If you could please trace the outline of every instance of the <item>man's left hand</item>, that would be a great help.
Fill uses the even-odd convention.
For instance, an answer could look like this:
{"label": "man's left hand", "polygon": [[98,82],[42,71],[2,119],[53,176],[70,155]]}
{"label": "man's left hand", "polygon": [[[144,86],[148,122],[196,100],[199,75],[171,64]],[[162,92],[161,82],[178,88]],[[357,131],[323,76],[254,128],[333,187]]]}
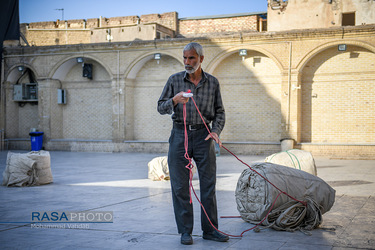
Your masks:
{"label": "man's left hand", "polygon": [[218,134],[214,132],[210,132],[212,133],[208,135],[205,139],[205,140],[209,140],[211,138],[217,143],[219,144],[219,147],[222,147],[222,144],[220,140],[218,135],[216,135]]}

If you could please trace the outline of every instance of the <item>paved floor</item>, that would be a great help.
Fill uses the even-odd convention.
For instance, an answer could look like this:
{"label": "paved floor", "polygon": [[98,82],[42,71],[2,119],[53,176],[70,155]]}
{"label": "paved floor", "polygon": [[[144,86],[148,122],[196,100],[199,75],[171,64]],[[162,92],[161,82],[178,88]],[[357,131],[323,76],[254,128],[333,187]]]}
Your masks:
{"label": "paved floor", "polygon": [[[375,160],[347,160],[315,158],[319,176],[331,185],[336,191],[336,200],[332,210],[323,215],[323,223],[320,228],[313,231],[311,237],[299,232],[290,233],[267,229],[260,232],[249,231],[241,238],[231,238],[227,243],[222,243],[203,240],[199,222],[200,210],[194,199],[195,227],[193,232],[194,244],[190,246],[180,245],[180,237],[177,233],[173,214],[169,182],[155,182],[147,179],[147,163],[155,157],[161,155],[134,153],[117,153],[50,152],[54,183],[48,185],[29,187],[0,187],[0,249],[186,249],[314,249],[375,249]],[[219,216],[238,216],[234,194],[239,175],[246,167],[231,156],[223,155],[218,158],[218,174],[217,193]],[[31,224],[31,214],[38,211],[88,211],[113,212],[113,223],[57,224],[41,224]],[[253,226],[239,218],[220,218],[219,224],[222,231],[236,235]],[[266,156],[239,156],[244,162],[249,163],[263,160]],[[4,172],[7,152],[0,153],[0,172]],[[195,177],[194,184],[199,183]]]}

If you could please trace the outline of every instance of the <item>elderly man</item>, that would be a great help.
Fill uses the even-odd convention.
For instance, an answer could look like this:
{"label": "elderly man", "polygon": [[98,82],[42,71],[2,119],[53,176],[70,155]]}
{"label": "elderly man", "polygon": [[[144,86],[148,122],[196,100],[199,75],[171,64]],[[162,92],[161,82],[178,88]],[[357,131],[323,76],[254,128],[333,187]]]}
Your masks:
{"label": "elderly man", "polygon": [[[215,230],[218,226],[216,195],[215,191],[216,179],[216,158],[214,140],[221,146],[219,136],[225,124],[225,112],[221,96],[219,82],[215,77],[203,71],[201,67],[204,58],[202,45],[195,43],[188,43],[183,50],[183,58],[185,67],[185,71],[174,74],[170,76],[158,101],[158,112],[161,114],[172,114],[173,127],[169,141],[168,165],[169,165],[174,211],[178,231],[181,235],[181,243],[188,245],[192,244],[193,240],[191,235],[193,230],[193,207],[190,203],[189,188],[189,170],[184,166],[188,165],[188,160],[184,157],[185,153],[185,148],[184,144],[185,136],[185,130],[183,112],[183,104],[186,104],[187,117],[186,117],[188,144],[188,155],[195,160],[198,170],[202,203],[214,227],[213,228],[202,209],[201,212],[201,227],[203,231],[203,239],[212,240],[223,242],[228,241],[228,237]],[[193,102],[183,95],[187,90],[191,90],[197,105],[203,117],[204,121],[201,118]],[[207,130],[204,123],[211,127],[211,135]]]}

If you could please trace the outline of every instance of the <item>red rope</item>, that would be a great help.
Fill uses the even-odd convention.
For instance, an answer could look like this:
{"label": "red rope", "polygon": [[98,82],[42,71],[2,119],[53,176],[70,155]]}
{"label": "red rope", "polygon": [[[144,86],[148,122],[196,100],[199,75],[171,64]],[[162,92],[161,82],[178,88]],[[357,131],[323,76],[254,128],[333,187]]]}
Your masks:
{"label": "red rope", "polygon": [[[188,154],[188,135],[186,125],[186,104],[183,104],[183,113],[185,133],[185,139],[184,143],[185,149],[185,157],[189,162],[185,167],[189,169],[190,186],[189,190],[190,198],[190,205],[192,202],[191,190],[194,194],[194,195],[199,203],[207,218],[213,228],[219,232],[225,235],[232,237],[242,237],[244,233],[254,229],[263,223],[266,219],[272,210],[277,200],[281,194],[285,194],[290,198],[296,201],[301,203],[305,206],[307,206],[306,202],[298,200],[280,189],[266,178],[247,164],[237,157],[237,156],[224,146],[221,146],[226,150],[238,160],[264,179],[279,191],[279,193],[272,204],[264,219],[257,224],[253,227],[244,231],[239,235],[231,235],[223,232],[214,226],[209,217],[203,205],[197,195],[194,189],[192,182],[193,177],[192,168],[193,168],[192,161]],[[211,136],[213,138],[211,133],[207,125],[204,120],[202,115],[198,108],[194,99],[190,96],[208,132]]]}
{"label": "red rope", "polygon": [[190,162],[185,166],[188,170],[189,168],[189,174],[190,186],[189,190],[190,200],[190,205],[192,202],[191,190],[193,189],[192,184],[193,175],[192,170],[193,166],[192,163],[192,159],[189,157],[188,152],[188,135],[186,127],[186,104],[184,104],[183,107],[183,113],[185,132],[184,130],[185,136],[184,145],[185,149],[185,153],[184,157]]}

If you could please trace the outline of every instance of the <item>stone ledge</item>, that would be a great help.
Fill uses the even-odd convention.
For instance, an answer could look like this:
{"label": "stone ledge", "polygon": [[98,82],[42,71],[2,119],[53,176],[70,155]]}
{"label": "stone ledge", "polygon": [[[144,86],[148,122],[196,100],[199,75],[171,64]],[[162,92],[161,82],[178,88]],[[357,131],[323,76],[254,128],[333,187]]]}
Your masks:
{"label": "stone ledge", "polygon": [[[134,152],[167,154],[169,146],[168,141],[126,141],[118,143],[107,140],[84,140],[54,139],[47,142],[43,143],[43,149],[51,151],[91,152]],[[375,144],[323,144],[301,143],[295,145],[294,149],[299,149],[311,152],[315,156],[320,156],[338,159],[375,159]],[[281,151],[280,143],[276,142],[224,142],[223,145],[232,152],[237,155],[270,155]],[[14,139],[7,139],[7,150],[30,150],[31,146],[30,139],[24,138],[16,138]],[[224,155],[231,154],[221,147],[220,153]]]}
{"label": "stone ledge", "polygon": [[375,144],[324,144],[304,143],[300,143],[295,146],[295,148],[311,152],[315,156],[321,156],[333,158],[338,159],[375,159]]}

